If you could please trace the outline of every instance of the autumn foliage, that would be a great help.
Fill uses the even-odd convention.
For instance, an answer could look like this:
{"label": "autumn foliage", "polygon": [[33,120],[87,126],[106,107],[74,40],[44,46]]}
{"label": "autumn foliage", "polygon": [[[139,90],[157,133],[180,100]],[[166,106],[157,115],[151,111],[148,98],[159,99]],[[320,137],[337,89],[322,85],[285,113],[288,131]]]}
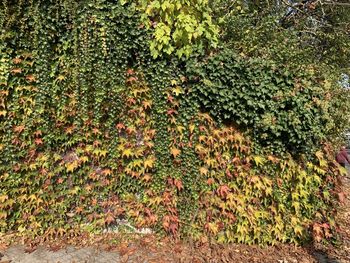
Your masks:
{"label": "autumn foliage", "polygon": [[146,47],[150,36],[147,30],[140,25],[140,16],[131,6],[110,1],[98,1],[100,5],[90,4],[81,9],[78,1],[43,2],[37,5],[30,1],[1,11],[2,17],[16,17],[12,20],[1,20],[7,34],[1,34],[0,77],[0,229],[2,233],[53,238],[64,235],[73,236],[82,232],[97,232],[121,226],[120,221],[127,221],[135,229],[150,228],[157,233],[203,241],[273,244],[277,242],[299,243],[312,237],[318,240],[333,238],[336,225],[334,219],[339,191],[337,177],[344,171],[334,162],[331,147],[326,142],[318,151],[302,155],[297,159],[286,153],[282,157],[262,150],[245,130],[240,129],[232,123],[224,124],[203,110],[191,89],[183,63],[175,58],[154,59]]}

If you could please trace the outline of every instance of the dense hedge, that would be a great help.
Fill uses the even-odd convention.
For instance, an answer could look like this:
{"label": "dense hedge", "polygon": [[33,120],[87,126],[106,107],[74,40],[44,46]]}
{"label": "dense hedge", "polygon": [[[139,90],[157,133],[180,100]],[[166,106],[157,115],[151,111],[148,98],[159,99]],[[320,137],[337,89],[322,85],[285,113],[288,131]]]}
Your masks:
{"label": "dense hedge", "polygon": [[279,64],[266,59],[256,58],[246,58],[226,49],[202,61],[196,61],[188,66],[188,72],[191,77],[196,95],[204,108],[217,118],[236,123],[243,129],[249,128],[258,144],[276,153],[287,151],[296,155],[302,153],[315,151],[320,147],[320,143],[325,140],[332,126],[328,125],[331,119],[330,110],[332,98],[327,95],[327,80],[319,78],[311,69],[304,66],[297,68]]}
{"label": "dense hedge", "polygon": [[[336,204],[337,178],[340,172],[332,157],[331,148],[326,143],[318,151],[300,154],[298,161],[285,153],[283,157],[279,157],[264,149],[243,130],[239,130],[233,125],[225,125],[213,115],[225,113],[233,114],[237,106],[239,115],[232,115],[236,123],[257,124],[262,118],[259,114],[253,122],[243,115],[245,106],[247,111],[257,103],[272,103],[272,100],[260,101],[262,97],[249,86],[252,101],[235,98],[235,91],[227,91],[232,99],[223,104],[221,99],[226,95],[212,89],[213,78],[218,78],[226,90],[239,75],[231,63],[244,64],[244,69],[260,79],[264,73],[260,63],[243,63],[240,59],[229,61],[227,67],[232,70],[233,77],[219,70],[210,69],[211,61],[198,66],[202,75],[202,90],[192,79],[191,64],[172,57],[153,59],[148,47],[151,34],[140,23],[140,16],[132,4],[122,5],[113,1],[61,1],[9,1],[1,11],[0,120],[0,231],[29,235],[41,235],[50,238],[60,235],[73,235],[81,231],[100,231],[110,226],[118,226],[119,219],[128,219],[136,228],[150,227],[156,231],[183,237],[190,237],[204,241],[213,238],[221,242],[234,242],[268,244],[279,242],[300,242],[313,236],[318,239],[331,238],[334,227],[334,208]],[[206,102],[204,89],[212,93],[210,102],[221,103],[217,108],[209,104],[210,115],[201,111],[201,104]],[[280,81],[284,83],[281,93],[300,83],[290,77]],[[268,83],[274,78],[281,77],[281,73],[271,71],[271,65],[267,64]],[[317,115],[318,107],[310,106]]]}

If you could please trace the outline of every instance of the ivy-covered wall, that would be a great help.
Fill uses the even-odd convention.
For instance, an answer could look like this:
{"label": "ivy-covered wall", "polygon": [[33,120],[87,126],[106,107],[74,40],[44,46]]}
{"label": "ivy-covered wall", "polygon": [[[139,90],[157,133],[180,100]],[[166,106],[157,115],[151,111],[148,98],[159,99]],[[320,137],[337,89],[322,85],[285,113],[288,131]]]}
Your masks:
{"label": "ivy-covered wall", "polygon": [[[271,64],[239,57],[234,51],[215,50],[215,54],[194,56],[187,59],[166,55],[156,58],[149,46],[153,39],[152,29],[145,27],[140,9],[129,3],[103,0],[95,1],[14,1],[3,1],[0,16],[1,29],[0,80],[0,232],[55,238],[60,235],[72,235],[83,231],[96,232],[117,224],[119,219],[128,219],[136,228],[149,227],[159,233],[202,240],[266,244],[281,242],[299,243],[313,236],[318,240],[333,237],[335,227],[334,212],[336,205],[337,177],[342,171],[334,161],[331,145],[324,143],[321,131],[314,131],[328,122],[327,107],[319,105],[319,100],[326,98],[313,84],[323,85],[325,80],[318,80],[309,86],[308,75],[277,70]],[[292,148],[302,143],[298,150]]]}

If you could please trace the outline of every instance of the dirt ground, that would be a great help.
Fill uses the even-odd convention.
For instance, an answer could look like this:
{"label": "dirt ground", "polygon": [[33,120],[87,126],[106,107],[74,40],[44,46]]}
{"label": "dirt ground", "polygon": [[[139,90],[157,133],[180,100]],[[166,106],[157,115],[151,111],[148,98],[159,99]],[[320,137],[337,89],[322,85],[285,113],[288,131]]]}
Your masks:
{"label": "dirt ground", "polygon": [[25,243],[8,246],[0,243],[0,263],[39,263],[43,262],[52,263],[137,263],[141,262],[146,263],[161,263],[165,262],[190,263],[232,263],[230,262],[250,263],[350,263],[350,212],[350,170],[348,177],[343,179],[345,197],[338,216],[341,238],[341,242],[337,247],[331,246],[323,246],[297,247],[290,245],[285,245],[263,248],[256,246],[251,246],[234,244],[227,246],[222,246],[196,245],[164,240],[160,241],[150,235],[131,241],[125,240],[118,242],[106,242],[106,240],[113,241],[113,237],[104,235],[98,238],[94,238],[93,242],[89,242],[89,238],[82,237],[78,247],[74,246],[68,240],[54,243],[32,244]]}
{"label": "dirt ground", "polygon": [[[281,263],[311,263],[318,262],[316,258],[306,249],[290,246],[271,247],[263,249],[255,246],[236,245],[228,246],[201,246],[197,247],[186,244],[179,244],[173,243],[169,244],[161,243],[157,243],[155,239],[148,237],[136,242],[120,244],[115,247],[91,246],[78,248],[71,246],[67,246],[58,248],[41,245],[34,248],[29,248],[22,245],[12,245],[2,252],[2,263],[39,263],[43,262],[52,263],[76,263],[81,262],[90,263],[159,263],[172,262],[185,263],[189,262],[198,263],[206,262],[217,263],[241,262],[258,263],[272,262]],[[343,261],[333,261],[337,263]]]}

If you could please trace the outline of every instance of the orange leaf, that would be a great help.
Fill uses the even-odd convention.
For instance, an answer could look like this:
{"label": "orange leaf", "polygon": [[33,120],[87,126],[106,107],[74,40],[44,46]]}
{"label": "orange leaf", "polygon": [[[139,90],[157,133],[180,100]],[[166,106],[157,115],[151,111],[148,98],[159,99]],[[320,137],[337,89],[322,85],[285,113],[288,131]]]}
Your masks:
{"label": "orange leaf", "polygon": [[13,61],[14,64],[18,64],[22,62],[22,59],[18,57],[16,58],[14,58]]}
{"label": "orange leaf", "polygon": [[199,170],[201,175],[207,175],[208,171],[209,170],[205,167],[200,167],[200,169]]}
{"label": "orange leaf", "polygon": [[172,147],[171,149],[171,153],[175,159],[176,157],[177,159],[177,156],[182,152],[180,150],[174,147]]}
{"label": "orange leaf", "polygon": [[125,129],[125,125],[122,123],[118,123],[116,126],[117,129],[120,130]]}
{"label": "orange leaf", "polygon": [[102,172],[103,175],[108,176],[106,175],[111,175],[112,173],[113,172],[109,169],[104,169]]}
{"label": "orange leaf", "polygon": [[22,71],[22,69],[20,68],[15,68],[10,71],[14,74],[21,73]]}
{"label": "orange leaf", "polygon": [[215,182],[213,178],[209,178],[207,181],[207,184],[210,185],[214,183]]}
{"label": "orange leaf", "polygon": [[144,109],[146,109],[149,108],[147,109],[151,108],[152,101],[148,100],[146,100],[142,102]]}
{"label": "orange leaf", "polygon": [[20,133],[24,130],[25,126],[23,125],[19,125],[21,126],[16,126],[14,129],[14,131]]}
{"label": "orange leaf", "polygon": [[38,131],[34,132],[34,135],[37,137],[41,136],[42,134],[41,130],[36,130]]}
{"label": "orange leaf", "polygon": [[107,213],[107,215],[105,219],[105,223],[108,225],[112,223],[112,221],[113,223],[115,219],[114,218],[112,214],[111,213]]}
{"label": "orange leaf", "polygon": [[163,219],[163,225],[164,229],[168,230],[169,229],[170,221],[170,217],[168,216],[164,216]]}
{"label": "orange leaf", "polygon": [[128,104],[131,105],[135,104],[136,102],[137,101],[133,98],[128,98],[127,101]]}
{"label": "orange leaf", "polygon": [[130,82],[136,82],[137,80],[138,79],[134,77],[130,77],[126,80],[127,84],[128,82],[132,83]]}
{"label": "orange leaf", "polygon": [[151,175],[147,173],[147,174],[144,175],[143,179],[145,182],[149,182],[151,179]]}
{"label": "orange leaf", "polygon": [[98,130],[100,129],[95,128],[92,129],[94,135],[95,135],[102,133]]}
{"label": "orange leaf", "polygon": [[27,75],[26,78],[26,80],[30,81],[28,82],[32,82],[36,81],[36,80],[35,76],[31,75]]}

